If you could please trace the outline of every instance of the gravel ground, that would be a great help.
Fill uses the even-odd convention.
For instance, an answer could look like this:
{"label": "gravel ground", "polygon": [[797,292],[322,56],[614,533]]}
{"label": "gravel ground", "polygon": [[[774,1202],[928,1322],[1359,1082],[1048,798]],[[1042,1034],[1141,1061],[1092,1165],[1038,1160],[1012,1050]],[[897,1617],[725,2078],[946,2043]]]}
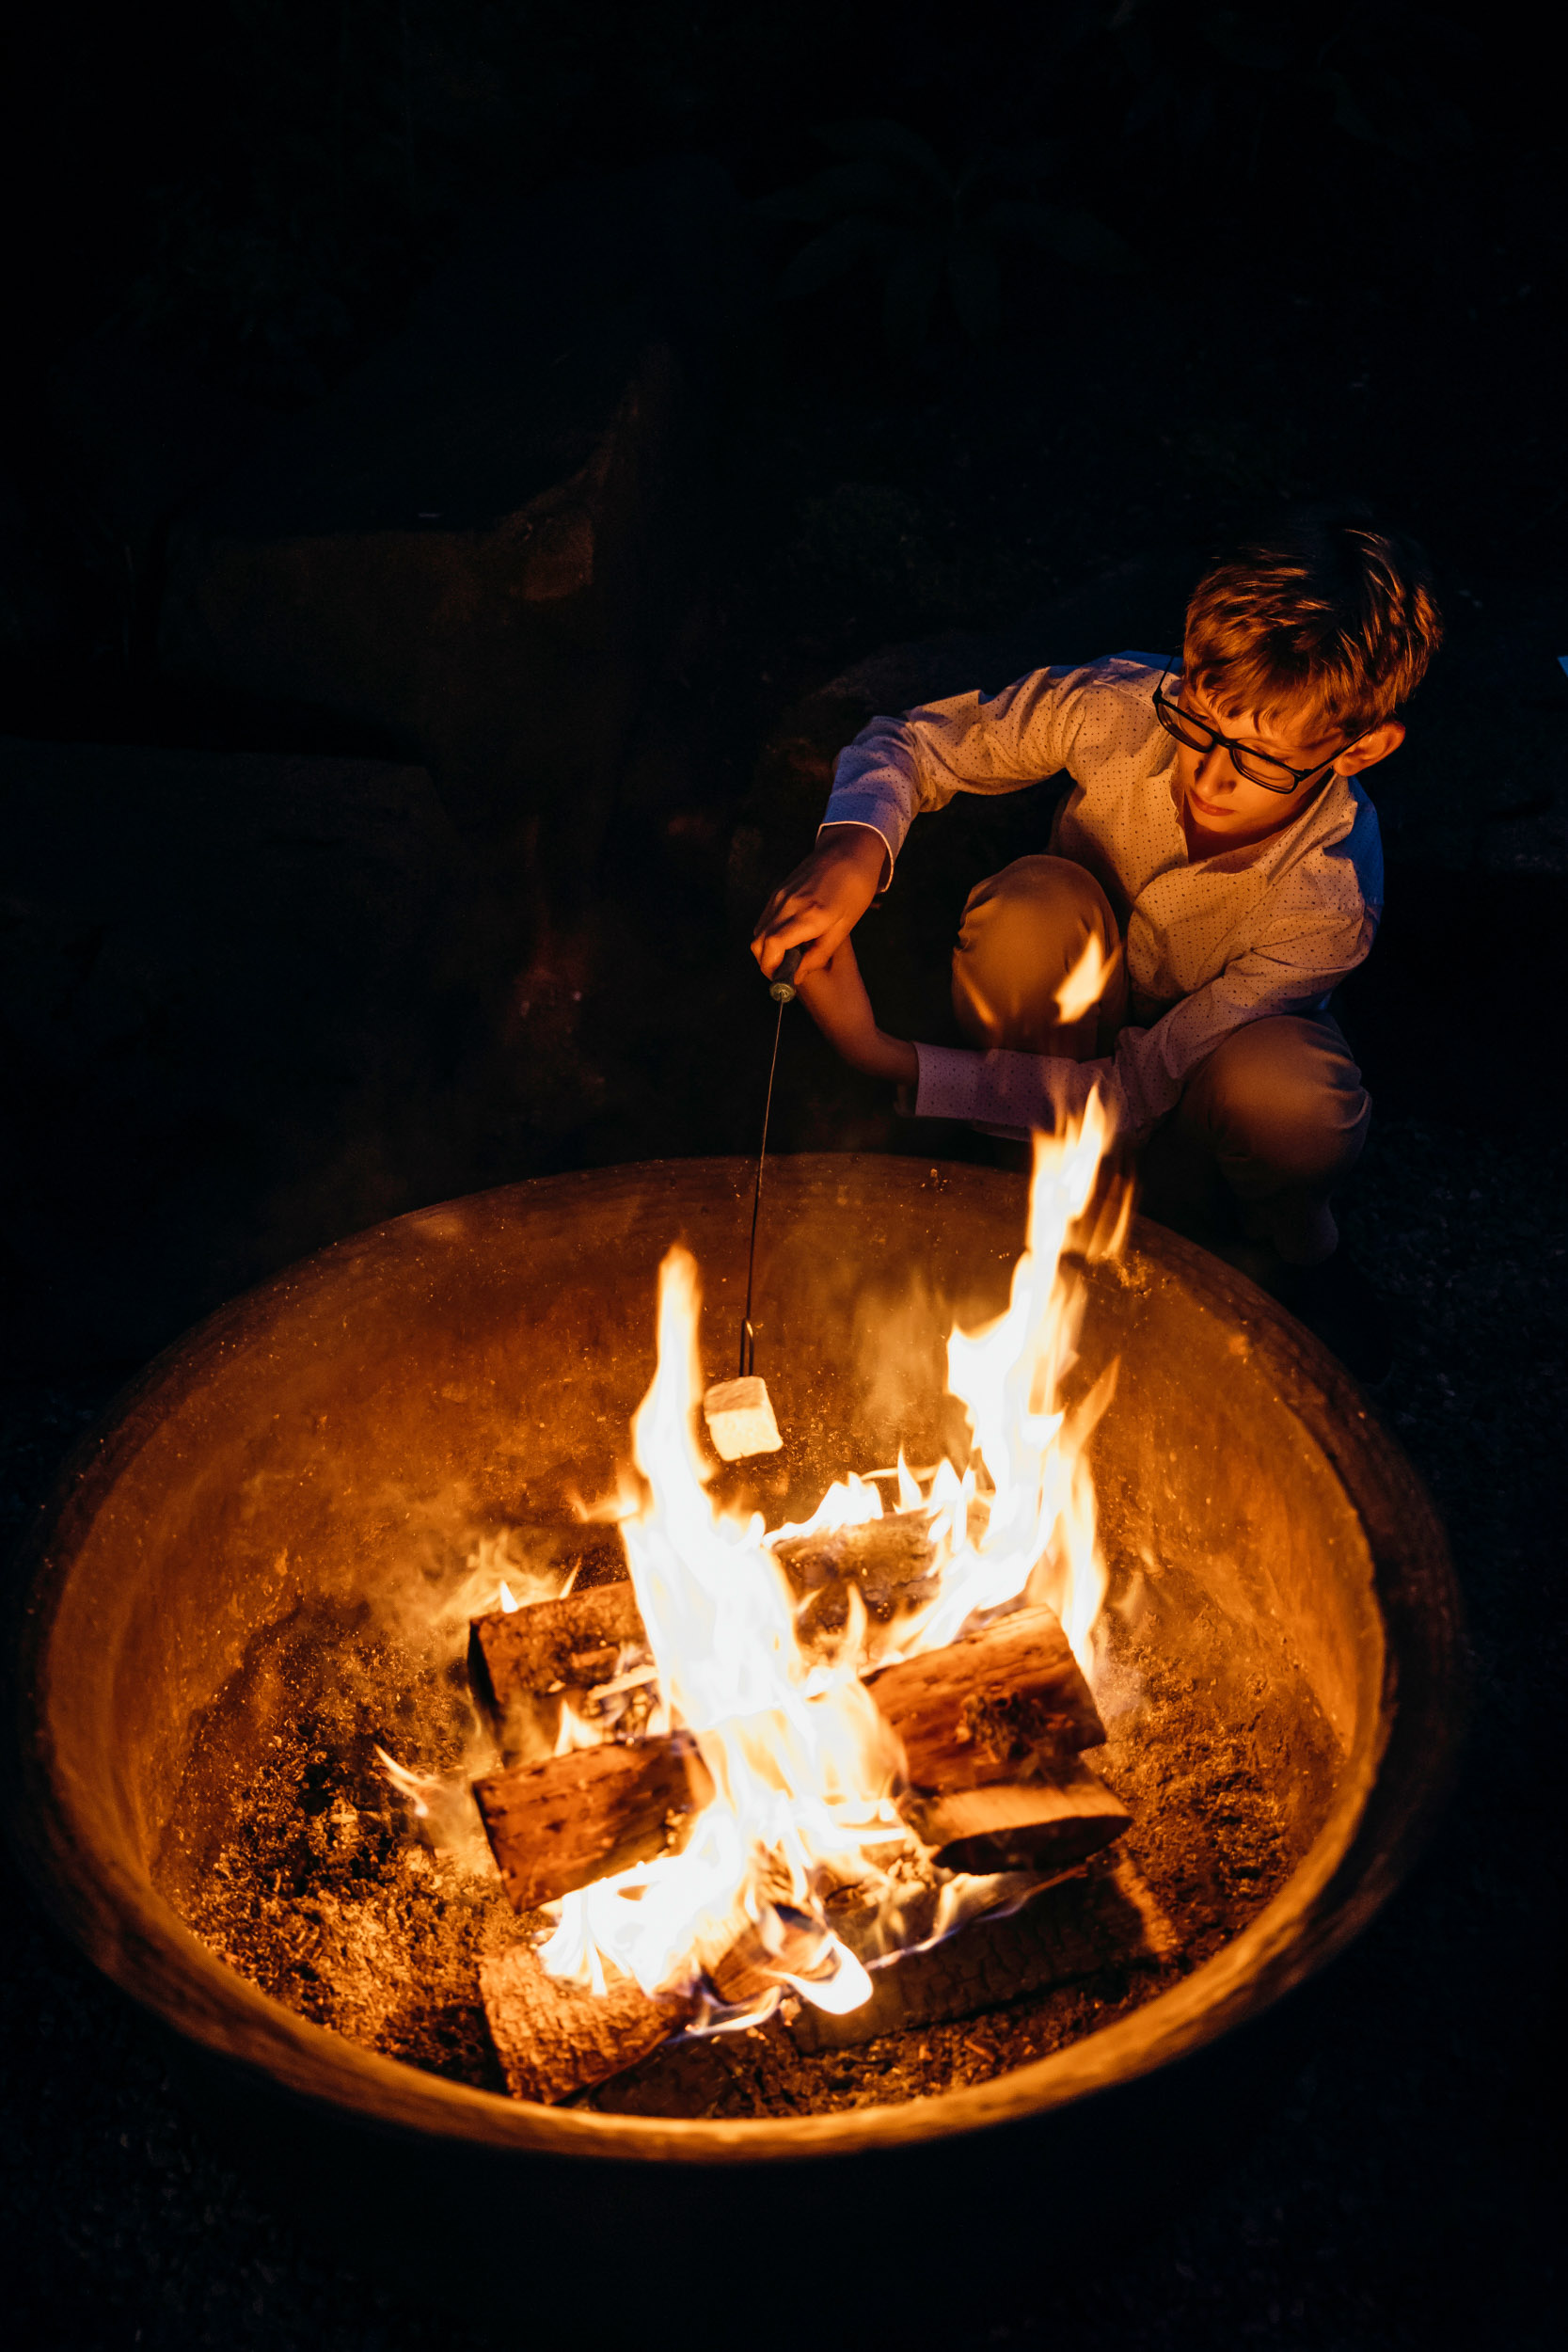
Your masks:
{"label": "gravel ground", "polygon": [[[1308,2060],[1266,2124],[1218,2178],[1172,2182],[1172,2204],[1115,2264],[1065,2270],[1035,2325],[997,2325],[978,2294],[969,2343],[1180,2348],[1258,2343],[1329,2348],[1546,2343],[1556,2309],[1561,2154],[1552,2057],[1560,2007],[1561,1895],[1548,1857],[1562,1776],[1555,1711],[1562,1673],[1560,1394],[1565,1339],[1563,1142],[1550,1134],[1498,1136],[1398,1115],[1382,1120],[1346,1219],[1351,1239],[1400,1305],[1402,1361],[1381,1403],[1430,1485],[1449,1525],[1470,1607],[1478,1666],[1476,1720],[1461,1791],[1418,1879],[1334,1972]],[[6,1926],[4,2204],[15,2233],[6,2282],[14,2340],[32,2345],[309,2345],[368,2352],[436,2345],[456,2352],[499,2340],[462,2318],[401,2308],[353,2270],[297,2245],[214,2151],[182,2099],[161,2035],[60,1943],[22,1897]],[[5,1395],[0,1494],[8,1528],[25,1524],[65,1449],[108,1399],[102,1378]]]}

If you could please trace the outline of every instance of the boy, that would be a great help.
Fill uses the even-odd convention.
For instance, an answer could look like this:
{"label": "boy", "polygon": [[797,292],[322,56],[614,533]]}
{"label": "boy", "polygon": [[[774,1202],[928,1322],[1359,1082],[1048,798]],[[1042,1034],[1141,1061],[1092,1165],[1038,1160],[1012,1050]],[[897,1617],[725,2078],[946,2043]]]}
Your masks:
{"label": "boy", "polygon": [[[1383,902],[1383,866],[1376,815],[1354,777],[1396,751],[1405,733],[1399,714],[1439,644],[1442,626],[1419,549],[1357,514],[1309,515],[1216,564],[1193,592],[1180,660],[1127,655],[1028,675],[990,699],[974,692],[868,724],[841,756],[818,845],[767,905],[752,945],[765,974],[801,942],[801,995],[818,1025],[851,1065],[897,1084],[903,1108],[1014,1133],[1053,1125],[1100,1085],[1140,1157],[1146,1207],[1242,1262],[1370,1381],[1386,1375],[1390,1351],[1373,1294],[1338,1251],[1331,1196],[1359,1156],[1370,1115],[1368,1094],[1328,1006],[1333,990],[1369,953]],[[878,1027],[848,939],[855,922],[888,885],[910,822],[960,790],[1006,792],[1065,770],[1071,781],[1043,856],[1022,858],[970,893],[952,964],[954,1015],[979,1051],[916,1045]]]}

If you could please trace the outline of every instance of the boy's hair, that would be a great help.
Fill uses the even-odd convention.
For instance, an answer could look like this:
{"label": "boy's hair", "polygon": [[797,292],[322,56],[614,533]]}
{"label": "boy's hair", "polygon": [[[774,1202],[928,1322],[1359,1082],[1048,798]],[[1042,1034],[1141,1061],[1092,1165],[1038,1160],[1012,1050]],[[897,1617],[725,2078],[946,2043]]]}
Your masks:
{"label": "boy's hair", "polygon": [[1442,625],[1424,554],[1412,540],[1376,526],[1364,509],[1344,508],[1301,513],[1270,537],[1237,548],[1208,570],[1188,602],[1185,638],[1185,674],[1222,706],[1260,712],[1307,702],[1337,726],[1361,729],[1386,720],[1413,694],[1442,638]]}

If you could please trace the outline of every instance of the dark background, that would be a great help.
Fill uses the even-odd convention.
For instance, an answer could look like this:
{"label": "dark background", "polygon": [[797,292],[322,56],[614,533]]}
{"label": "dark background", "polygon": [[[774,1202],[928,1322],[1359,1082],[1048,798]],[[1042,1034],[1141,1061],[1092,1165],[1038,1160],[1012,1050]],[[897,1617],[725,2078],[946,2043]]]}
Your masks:
{"label": "dark background", "polygon": [[[1227,2167],[1179,2183],[1109,2261],[1045,2263],[1037,2328],[997,2318],[977,2278],[973,2340],[1164,2345],[1545,2341],[1559,2216],[1564,1057],[1558,1038],[1568,850],[1562,98],[1536,32],[1504,9],[1093,0],[1028,7],[478,5],[478,0],[223,0],[203,8],[36,10],[15,28],[4,89],[8,353],[0,391],[0,1362],[4,1510],[20,1532],[68,1446],[145,1358],[222,1298],[334,1237],[436,1198],[559,1168],[753,1145],[770,1020],[743,944],[759,900],[810,841],[834,751],[869,711],[1109,649],[1168,647],[1203,555],[1291,501],[1360,494],[1424,540],[1437,568],[1449,641],[1376,794],[1390,860],[1386,923],[1343,1009],[1380,1111],[1344,1224],[1401,1317],[1400,1366],[1382,1402],[1448,1517],[1474,1621],[1479,1699],[1465,1783],[1423,1872],[1333,1978],[1305,2065]],[[329,2250],[299,2245],[188,2111],[161,2042],[17,1900],[5,2014],[9,2306],[28,2343],[394,2344],[487,2341],[476,2323],[402,2311]],[[939,1033],[943,930],[973,880],[1043,838],[1046,794],[954,811],[912,842],[864,957],[888,1025]],[[871,118],[919,135],[901,278],[870,262],[797,299],[787,272],[816,228],[757,205],[836,160],[820,130]],[[965,1136],[912,1132],[791,1022],[775,1118],[784,1147],[969,1151]]]}

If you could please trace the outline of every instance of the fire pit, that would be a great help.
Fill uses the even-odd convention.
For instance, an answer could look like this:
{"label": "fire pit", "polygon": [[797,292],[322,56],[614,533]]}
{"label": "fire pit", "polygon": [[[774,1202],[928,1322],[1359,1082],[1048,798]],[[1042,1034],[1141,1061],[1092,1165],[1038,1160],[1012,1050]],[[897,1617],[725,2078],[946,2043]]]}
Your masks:
{"label": "fire pit", "polygon": [[[1194,2160],[1227,2074],[1253,2070],[1257,2023],[1353,1936],[1408,1868],[1450,1772],[1464,1696],[1457,1600],[1440,1534],[1415,1478],[1338,1366],[1251,1286],[1157,1227],[1137,1227],[1126,1258],[1087,1267],[1079,1390],[1119,1356],[1119,1387],[1093,1444],[1113,1619],[1151,1636],[1264,1776],[1294,1867],[1243,1932],[1115,2023],[990,2080],[849,2112],[701,2121],[524,2105],[376,2054],[271,2000],[189,1930],[226,1810],[266,1769],[299,1705],[285,1661],[342,1648],[359,1676],[451,1608],[478,1547],[568,1519],[573,1500],[609,1491],[655,1361],[650,1300],[666,1246],[684,1237],[703,1270],[706,1374],[724,1373],[744,1283],[748,1169],[742,1163],[675,1163],[545,1180],[412,1216],[336,1248],[224,1311],[151,1370],[76,1466],[41,1541],[24,1649],[15,1820],[24,1851],[57,1916],[104,1971],[221,2062],[222,2100],[343,2218],[350,2200],[445,2265],[463,2229],[470,2280],[490,2265],[508,2295],[529,2263],[528,2308],[570,2307],[608,2240],[630,2262],[666,2251],[700,2195],[714,2263],[748,2275],[746,2231],[771,2165],[791,2235],[943,2207],[941,2244],[921,2247],[927,2288],[975,2283],[973,2230],[995,2249],[984,2276],[1028,2275],[1048,2212],[1054,2231],[1110,2195],[1102,2156],[1130,2195],[1138,2169]],[[786,1441],[783,1453],[723,1473],[773,1521],[804,1516],[845,1467],[942,1451],[942,1338],[1001,1311],[1024,1228],[1024,1180],[965,1167],[820,1155],[778,1164],[760,1289],[760,1351]],[[498,2242],[495,2199],[515,2218]]]}

